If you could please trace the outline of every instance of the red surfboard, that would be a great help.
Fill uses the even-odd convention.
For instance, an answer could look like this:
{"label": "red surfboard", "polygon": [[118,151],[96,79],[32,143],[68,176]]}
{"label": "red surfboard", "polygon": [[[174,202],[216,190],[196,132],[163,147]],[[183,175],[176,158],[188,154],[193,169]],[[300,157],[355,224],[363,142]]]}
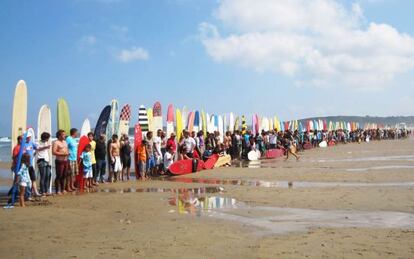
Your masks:
{"label": "red surfboard", "polygon": [[219,157],[219,155],[218,154],[214,154],[210,156],[211,157],[207,159],[204,163],[204,169],[210,170],[210,169],[214,168],[214,166],[217,161]]}
{"label": "red surfboard", "polygon": [[84,175],[83,169],[83,165],[84,164],[80,163],[80,157],[86,145],[90,144],[90,141],[88,137],[86,136],[82,136],[79,141],[78,147],[77,158],[78,163],[79,163],[79,173],[78,174],[76,177],[76,181],[80,192],[83,192],[84,188],[84,182],[83,173]]}
{"label": "red surfboard", "polygon": [[333,142],[332,140],[328,142],[328,146],[334,146],[336,144],[334,140]]}
{"label": "red surfboard", "polygon": [[267,150],[265,155],[266,157],[266,159],[271,159],[279,157],[282,157],[284,154],[284,150],[280,149],[269,149],[271,150]]}
{"label": "red surfboard", "polygon": [[137,179],[139,177],[138,160],[138,147],[141,145],[142,141],[142,130],[140,125],[138,124],[136,124],[134,130],[134,158],[135,166],[134,164],[135,170],[135,174]]}
{"label": "red surfboard", "polygon": [[169,170],[169,172],[173,175],[182,175],[189,174],[193,173],[193,160],[197,160],[198,163],[196,172],[203,170],[204,164],[204,163],[202,160],[198,159],[184,159],[186,160],[181,160],[177,161],[170,165]]}
{"label": "red surfboard", "polygon": [[303,147],[305,150],[311,149],[313,147],[311,143],[309,142],[308,142],[304,144]]}

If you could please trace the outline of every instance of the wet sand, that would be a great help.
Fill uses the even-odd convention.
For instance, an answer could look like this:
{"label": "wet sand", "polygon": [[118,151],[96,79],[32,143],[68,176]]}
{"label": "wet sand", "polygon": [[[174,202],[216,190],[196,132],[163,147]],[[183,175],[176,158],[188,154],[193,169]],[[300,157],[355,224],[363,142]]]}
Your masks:
{"label": "wet sand", "polygon": [[[180,177],[175,182],[170,179],[100,185],[102,192],[49,198],[41,202],[30,203],[26,209],[0,210],[0,258],[67,258],[116,257],[127,258],[144,257],[203,258],[207,257],[220,258],[238,257],[249,258],[276,258],[337,257],[346,258],[367,257],[414,258],[414,186],[398,186],[398,183],[414,182],[414,139],[401,141],[388,141],[342,145],[326,149],[316,149],[304,152],[299,162],[292,160],[285,162],[281,159],[263,162],[261,166],[266,168],[223,168]],[[358,186],[298,187],[299,182],[378,184],[374,186]],[[182,200],[205,202],[210,197],[209,209],[198,210],[187,203],[186,209],[176,205]],[[283,181],[292,183],[291,187],[253,184],[260,181],[271,182]],[[203,193],[199,200],[183,188],[195,188],[196,193]],[[206,186],[220,186],[219,193],[207,193]],[[237,202],[226,205],[227,200],[222,198],[233,198]],[[397,186],[381,186],[381,183],[397,183]],[[213,209],[220,206],[214,201],[221,201],[223,209]],[[243,186],[241,180],[249,182]],[[198,179],[193,184],[191,178]]]}

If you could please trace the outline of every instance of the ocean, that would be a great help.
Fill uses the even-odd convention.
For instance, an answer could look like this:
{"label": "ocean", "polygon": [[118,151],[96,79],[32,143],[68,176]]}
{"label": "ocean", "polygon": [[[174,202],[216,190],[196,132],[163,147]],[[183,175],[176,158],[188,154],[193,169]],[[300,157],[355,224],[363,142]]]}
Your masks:
{"label": "ocean", "polygon": [[0,143],[0,162],[10,162],[11,160],[11,144],[10,142],[8,143]]}

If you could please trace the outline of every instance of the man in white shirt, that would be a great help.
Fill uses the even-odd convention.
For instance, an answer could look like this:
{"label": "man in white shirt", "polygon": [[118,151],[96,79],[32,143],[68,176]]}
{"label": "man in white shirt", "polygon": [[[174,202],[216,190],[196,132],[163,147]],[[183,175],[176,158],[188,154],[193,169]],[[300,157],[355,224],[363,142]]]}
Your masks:
{"label": "man in white shirt", "polygon": [[184,141],[185,155],[185,159],[190,159],[194,158],[193,152],[196,145],[195,139],[191,137],[188,131],[185,131],[184,134]]}

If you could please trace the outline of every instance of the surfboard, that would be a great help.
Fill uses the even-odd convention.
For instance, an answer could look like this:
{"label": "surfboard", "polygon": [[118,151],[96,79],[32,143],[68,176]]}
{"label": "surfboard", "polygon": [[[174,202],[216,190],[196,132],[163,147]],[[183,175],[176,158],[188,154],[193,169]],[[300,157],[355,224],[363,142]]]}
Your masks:
{"label": "surfboard", "polygon": [[328,145],[326,141],[323,141],[319,143],[319,147],[324,148],[326,148]]}
{"label": "surfboard", "polygon": [[271,159],[279,157],[282,157],[284,154],[284,150],[280,149],[270,149],[266,151],[265,155],[266,159]]}
{"label": "surfboard", "polygon": [[252,119],[252,134],[255,136],[259,130],[257,127],[257,115],[255,114],[253,114]]}
{"label": "surfboard", "polygon": [[[197,159],[184,159],[186,160],[181,160],[177,161],[170,165],[169,169],[169,173],[173,175],[182,175],[194,173],[203,170],[204,164],[203,160]],[[195,162],[197,166],[195,169]]]}
{"label": "surfboard", "polygon": [[305,144],[304,142],[303,148],[306,150],[313,148],[312,144],[310,142],[306,142]]}
{"label": "surfboard", "polygon": [[[48,105],[42,105],[39,111],[38,118],[37,137],[38,141],[40,141],[42,133],[46,132],[50,134],[52,136],[52,132],[51,111]],[[50,180],[49,193],[53,192],[52,191],[52,185],[54,177],[53,165],[52,148],[49,148],[48,153],[49,153],[49,157],[50,159],[49,164],[51,167],[51,175]],[[52,146],[52,137],[49,140],[48,144]]]}
{"label": "surfboard", "polygon": [[217,121],[218,127],[218,129],[217,129],[219,133],[220,142],[223,143],[224,137],[224,126],[223,119],[221,115],[219,115],[218,118],[218,123]]}
{"label": "surfboard", "polygon": [[[267,117],[263,117],[262,122],[262,127],[265,132],[268,132],[270,130],[269,121]],[[260,131],[259,133],[261,133]]]}
{"label": "surfboard", "polygon": [[[161,103],[157,101],[153,106],[153,130],[154,132],[158,131],[159,130],[163,130],[163,123],[162,112],[162,108]],[[153,133],[155,134],[157,133]]]}
{"label": "surfboard", "polygon": [[188,114],[188,110],[186,106],[185,105],[181,111],[182,119],[182,123],[183,127],[186,127],[187,126]]}
{"label": "surfboard", "polygon": [[119,121],[118,136],[120,137],[125,134],[129,135],[129,127],[131,115],[131,107],[129,104],[125,104],[121,110]]}
{"label": "surfboard", "polygon": [[81,136],[81,138],[79,140],[78,151],[77,155],[77,159],[79,166],[79,172],[77,176],[76,174],[76,182],[78,183],[79,191],[82,192],[83,192],[84,188],[84,184],[83,173],[84,175],[83,169],[83,165],[84,164],[80,163],[80,157],[82,153],[84,150],[85,146],[89,144],[90,142],[89,138],[86,136]]}
{"label": "surfboard", "polygon": [[117,133],[118,131],[118,127],[117,127],[119,115],[118,114],[118,101],[114,99],[111,102],[111,111],[108,122],[107,126],[106,133],[107,140],[110,140],[112,137],[112,135]]}
{"label": "surfboard", "polygon": [[166,117],[167,125],[167,138],[169,138],[174,131],[174,106],[171,104],[169,104],[167,112],[167,119]]}
{"label": "surfboard", "polygon": [[195,111],[194,118],[194,123],[193,130],[197,133],[201,130],[202,126],[202,122],[201,118],[200,113],[199,111]]}
{"label": "surfboard", "polygon": [[334,146],[336,144],[335,141],[332,140],[328,142],[328,146]]}
{"label": "surfboard", "polygon": [[91,132],[91,128],[89,119],[85,119],[82,125],[81,130],[80,136],[82,137],[83,136],[87,136],[88,133]]}
{"label": "surfboard", "polygon": [[243,115],[242,116],[242,134],[244,135],[246,133],[247,129],[246,117]]}
{"label": "surfboard", "polygon": [[57,104],[57,129],[60,130],[60,129],[65,131],[68,136],[70,133],[71,125],[69,109],[67,102],[62,98],[59,98]]}
{"label": "surfboard", "polygon": [[106,136],[106,132],[107,126],[111,111],[111,107],[112,106],[108,105],[106,106],[105,106],[103,110],[102,110],[95,127],[94,133],[95,137],[95,139],[98,139],[102,134]]}
{"label": "surfboard", "polygon": [[206,115],[204,111],[201,112],[202,128],[204,137],[208,136],[207,135],[207,122]]}
{"label": "surfboard", "polygon": [[134,131],[134,161],[135,175],[137,179],[140,175],[139,169],[138,166],[138,149],[142,143],[142,132],[140,124],[135,124]]}
{"label": "surfboard", "polygon": [[154,129],[153,116],[153,112],[152,108],[148,108],[147,111],[148,127],[148,131],[152,131],[153,133]]}
{"label": "surfboard", "polygon": [[234,127],[234,131],[238,131],[240,126],[239,127],[240,123],[240,118],[237,116],[235,120]]}
{"label": "surfboard", "polygon": [[23,134],[26,129],[27,117],[27,89],[26,84],[24,80],[20,80],[17,84],[15,90],[14,98],[13,103],[12,126],[11,143],[11,153],[14,147],[18,144],[17,141],[17,137]]}
{"label": "surfboard", "polygon": [[214,166],[219,158],[219,155],[217,154],[213,154],[204,162],[204,166],[203,168],[207,170],[211,170],[210,169],[214,168]]}
{"label": "surfboard", "polygon": [[255,161],[259,159],[260,157],[260,152],[256,150],[253,150],[249,152],[248,155],[248,160],[253,161]]}
{"label": "surfboard", "polygon": [[213,119],[214,131],[218,131],[219,121],[218,115],[213,115],[212,118]]}
{"label": "surfboard", "polygon": [[234,114],[231,112],[229,116],[228,130],[232,133],[234,132]]}
{"label": "surfboard", "polygon": [[139,108],[138,123],[140,124],[142,133],[142,135],[145,139],[147,133],[149,130],[148,126],[148,122],[147,111],[144,105],[141,105]]}
{"label": "surfboard", "polygon": [[187,129],[190,133],[193,132],[194,128],[195,115],[194,112],[189,112],[187,123],[188,123],[187,125]]}
{"label": "surfboard", "polygon": [[227,133],[228,129],[227,119],[227,115],[225,114],[222,115],[223,121],[223,129],[224,135]]}
{"label": "surfboard", "polygon": [[231,156],[229,155],[224,155],[219,157],[214,165],[214,168],[216,168],[231,164]]}
{"label": "surfboard", "polygon": [[177,107],[176,112],[176,131],[177,129],[176,137],[179,142],[182,136],[183,128],[183,121],[181,112]]}
{"label": "surfboard", "polygon": [[211,117],[208,112],[207,114],[206,112],[206,130],[208,133],[212,133],[213,129],[211,123]]}

